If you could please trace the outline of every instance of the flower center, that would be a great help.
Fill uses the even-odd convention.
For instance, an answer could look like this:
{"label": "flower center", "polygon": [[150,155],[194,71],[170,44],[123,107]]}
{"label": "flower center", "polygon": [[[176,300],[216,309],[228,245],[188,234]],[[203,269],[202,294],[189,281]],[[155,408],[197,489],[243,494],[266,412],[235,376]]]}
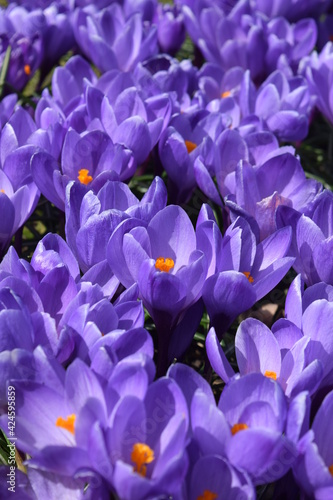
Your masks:
{"label": "flower center", "polygon": [[155,268],[163,272],[169,272],[174,266],[174,260],[171,258],[166,258],[160,257],[156,259],[155,264]]}
{"label": "flower center", "polygon": [[329,471],[333,477],[333,464],[328,467]]}
{"label": "flower center", "polygon": [[248,429],[248,425],[244,423],[238,423],[232,426],[231,431],[232,435],[234,435],[240,431]]}
{"label": "flower center", "polygon": [[221,98],[226,98],[230,96],[231,95],[231,91],[225,91],[221,94]]}
{"label": "flower center", "polygon": [[197,144],[191,141],[187,141],[186,139],[185,143],[188,153],[191,153],[195,148],[196,150]]}
{"label": "flower center", "polygon": [[247,278],[250,283],[253,283],[254,282],[254,278],[251,276],[250,272],[246,271],[247,272],[243,272],[243,273]]}
{"label": "flower center", "polygon": [[276,372],[272,371],[268,371],[266,370],[264,374],[265,376],[274,380],[277,380],[277,376]]}
{"label": "flower center", "polygon": [[31,73],[31,68],[29,64],[25,64],[27,65],[24,65],[24,72],[28,77]]}
{"label": "flower center", "polygon": [[0,189],[1,194],[2,193],[5,193],[5,190],[4,189]]}
{"label": "flower center", "polygon": [[203,494],[197,497],[197,500],[215,500],[218,496],[217,494],[212,492],[213,491],[208,490],[204,490]]}
{"label": "flower center", "polygon": [[76,415],[74,414],[70,414],[72,415],[68,415],[66,419],[62,418],[63,417],[58,417],[56,421],[56,426],[59,427],[63,428],[72,433],[73,435],[74,433],[74,426],[76,418]]}
{"label": "flower center", "polygon": [[147,445],[143,443],[137,443],[133,445],[133,449],[131,455],[131,460],[135,465],[133,470],[139,474],[144,477],[146,476],[147,469],[146,465],[150,463],[154,460],[154,451]]}
{"label": "flower center", "polygon": [[89,170],[85,169],[80,169],[82,170],[79,170],[78,180],[82,183],[86,185],[90,183],[93,179],[93,177],[89,175]]}

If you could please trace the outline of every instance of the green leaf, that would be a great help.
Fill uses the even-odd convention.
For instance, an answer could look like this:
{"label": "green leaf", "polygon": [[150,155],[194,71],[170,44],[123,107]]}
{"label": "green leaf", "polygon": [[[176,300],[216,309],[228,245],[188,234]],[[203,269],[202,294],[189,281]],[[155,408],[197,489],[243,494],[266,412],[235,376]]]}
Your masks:
{"label": "green leaf", "polygon": [[12,49],[10,45],[9,45],[6,51],[0,74],[0,97],[1,99],[4,88],[6,77],[8,70],[10,59],[11,51]]}

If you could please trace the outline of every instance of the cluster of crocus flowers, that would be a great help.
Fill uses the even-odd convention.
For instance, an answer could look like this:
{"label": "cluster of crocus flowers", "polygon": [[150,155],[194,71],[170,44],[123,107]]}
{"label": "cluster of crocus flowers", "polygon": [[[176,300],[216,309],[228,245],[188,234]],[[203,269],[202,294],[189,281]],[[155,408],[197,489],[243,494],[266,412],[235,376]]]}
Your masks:
{"label": "cluster of crocus flowers", "polygon": [[[20,495],[27,500],[46,497],[139,500],[172,498],[176,500],[256,499],[256,492],[270,483],[277,496],[286,489],[309,498],[330,498],[333,494],[333,466],[331,416],[333,409],[333,266],[332,262],[333,195],[319,181],[307,178],[292,142],[306,139],[315,107],[332,123],[332,42],[316,53],[317,22],[330,23],[319,16],[332,10],[332,1],[180,0],[174,5],[161,5],[155,0],[24,1],[0,9],[1,68],[0,143],[0,428],[7,432],[8,387],[15,387],[17,460],[25,462],[15,472]],[[47,233],[26,258],[20,258],[20,230],[36,207],[41,193],[64,217],[64,235]],[[257,318],[239,318],[273,290],[286,275],[298,273],[285,296],[284,315],[268,326]],[[193,61],[174,58],[187,32],[195,46]],[[204,354],[199,365],[191,362],[190,346],[198,333]],[[41,90],[42,80],[67,51],[66,63],[54,68],[48,87]],[[0,498],[9,494],[5,487],[7,468],[0,468]],[[224,382],[221,394],[210,384],[212,371]],[[36,89],[30,100],[21,90],[29,82]]]}

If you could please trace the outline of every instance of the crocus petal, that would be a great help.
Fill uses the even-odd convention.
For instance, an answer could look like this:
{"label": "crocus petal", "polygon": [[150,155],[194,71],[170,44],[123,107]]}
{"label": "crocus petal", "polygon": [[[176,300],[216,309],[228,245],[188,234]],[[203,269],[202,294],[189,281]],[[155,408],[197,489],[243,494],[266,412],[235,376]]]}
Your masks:
{"label": "crocus petal", "polygon": [[266,371],[271,372],[275,372],[278,378],[280,373],[281,363],[281,358],[279,344],[268,327],[258,320],[252,318],[248,318],[240,324],[236,334],[235,343],[235,348],[237,361],[240,373],[243,374],[254,372],[260,372],[264,374]]}
{"label": "crocus petal", "polygon": [[208,333],[206,340],[206,345],[207,355],[213,369],[222,379],[226,383],[236,374],[227,359],[215,333],[214,328],[211,328]]}
{"label": "crocus petal", "polygon": [[154,216],[148,226],[147,230],[150,238],[152,251],[152,257],[156,259],[157,257],[172,258],[175,264],[173,270],[174,273],[184,265],[188,264],[190,254],[196,249],[195,232],[191,222],[188,216],[184,210],[178,206],[174,205],[170,205]]}

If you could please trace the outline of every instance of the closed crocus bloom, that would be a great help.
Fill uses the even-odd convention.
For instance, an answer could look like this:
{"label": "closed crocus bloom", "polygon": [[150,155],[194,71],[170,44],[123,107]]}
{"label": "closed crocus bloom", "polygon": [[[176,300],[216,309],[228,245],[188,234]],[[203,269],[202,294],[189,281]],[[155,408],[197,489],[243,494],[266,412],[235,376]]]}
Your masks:
{"label": "closed crocus bloom", "polygon": [[322,499],[329,499],[333,492],[333,457],[331,444],[333,439],[332,433],[331,418],[333,407],[333,392],[331,391],[326,397],[322,403],[315,417],[310,431],[303,436],[298,445],[299,455],[293,467],[293,472],[299,486],[307,496]]}
{"label": "closed crocus bloom", "polygon": [[284,435],[287,419],[287,402],[282,390],[277,382],[261,374],[252,373],[240,378],[236,376],[231,379],[223,391],[218,405],[230,426],[232,437],[226,444],[226,455],[232,465],[247,472],[255,484],[262,484],[276,480],[283,476],[293,464],[297,455],[296,448],[292,441]]}
{"label": "closed crocus bloom", "polygon": [[159,5],[157,9],[157,14],[155,19],[157,26],[157,32],[158,42],[163,52],[166,52],[174,55],[180,48],[185,39],[185,28],[183,15],[179,6],[177,5],[172,6],[168,5]]}

